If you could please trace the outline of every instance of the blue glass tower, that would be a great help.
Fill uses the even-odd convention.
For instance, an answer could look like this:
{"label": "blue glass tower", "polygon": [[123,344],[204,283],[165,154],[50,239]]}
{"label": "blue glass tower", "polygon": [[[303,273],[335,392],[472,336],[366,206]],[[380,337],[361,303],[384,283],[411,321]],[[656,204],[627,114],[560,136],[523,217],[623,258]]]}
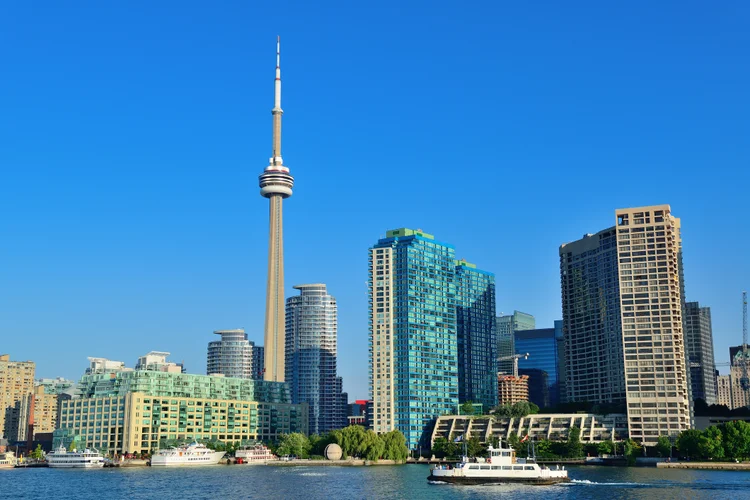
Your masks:
{"label": "blue glass tower", "polygon": [[455,270],[456,292],[456,299],[459,399],[461,403],[469,401],[482,404],[485,412],[498,404],[497,372],[498,366],[497,342],[495,324],[496,307],[495,302],[495,274],[477,269],[475,265],[464,261],[457,261]]}
{"label": "blue glass tower", "polygon": [[555,327],[545,329],[539,329],[518,331],[514,332],[516,353],[521,354],[529,353],[528,359],[519,358],[519,374],[529,375],[529,392],[531,401],[541,407],[554,406],[560,402],[560,365],[559,352],[560,332]]}
{"label": "blue glass tower", "polygon": [[373,431],[382,433],[397,429],[404,433],[409,449],[418,449],[425,429],[436,417],[454,410],[458,403],[458,383],[456,325],[455,252],[452,246],[435,240],[433,236],[419,230],[399,229],[390,231],[369,250],[369,326],[370,392],[373,403]]}

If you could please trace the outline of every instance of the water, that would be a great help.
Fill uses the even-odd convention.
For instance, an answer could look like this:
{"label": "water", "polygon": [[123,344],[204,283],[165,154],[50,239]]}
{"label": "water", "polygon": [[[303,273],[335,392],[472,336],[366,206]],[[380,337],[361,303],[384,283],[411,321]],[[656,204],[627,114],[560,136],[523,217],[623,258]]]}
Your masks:
{"label": "water", "polygon": [[652,468],[570,467],[571,484],[552,486],[497,485],[465,486],[427,483],[428,467],[424,465],[355,467],[315,467],[219,466],[184,469],[125,468],[92,470],[50,469],[0,469],[0,498],[62,500],[126,498],[130,500],[249,499],[261,498],[314,500],[319,499],[483,499],[487,498],[562,499],[651,499],[655,500],[732,499],[750,499],[750,472],[669,470]]}

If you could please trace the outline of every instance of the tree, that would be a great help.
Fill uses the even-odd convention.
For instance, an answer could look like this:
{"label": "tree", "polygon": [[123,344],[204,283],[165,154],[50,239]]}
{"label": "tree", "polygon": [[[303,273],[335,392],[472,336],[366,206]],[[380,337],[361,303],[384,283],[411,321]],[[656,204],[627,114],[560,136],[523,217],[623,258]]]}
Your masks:
{"label": "tree", "polygon": [[728,458],[735,459],[744,458],[750,456],[750,423],[739,420],[728,422],[724,424],[723,433],[723,445],[725,454]]}
{"label": "tree", "polygon": [[672,446],[670,439],[666,436],[658,436],[657,443],[655,447],[657,452],[660,457],[666,457],[671,456]]}
{"label": "tree", "polygon": [[615,448],[613,441],[604,441],[597,444],[597,451],[599,456],[606,455],[613,455]]}
{"label": "tree", "polygon": [[361,453],[367,460],[376,461],[383,455],[385,448],[383,440],[372,430],[366,430],[362,443],[360,445]]}
{"label": "tree", "polygon": [[469,400],[463,403],[460,408],[460,414],[465,415],[474,415],[474,409],[473,402]]}
{"label": "tree", "polygon": [[68,448],[68,451],[72,451],[77,450],[77,443],[75,439],[73,439],[70,444]]}
{"label": "tree", "polygon": [[703,431],[703,441],[701,442],[700,451],[702,457],[709,459],[720,459],[724,458],[723,436],[720,428],[716,426],[712,426]]}
{"label": "tree", "polygon": [[642,450],[641,446],[636,442],[631,439],[627,439],[623,444],[623,453],[627,461],[627,465],[635,465],[637,457],[641,454]]}
{"label": "tree", "polygon": [[404,435],[398,430],[394,430],[380,436],[384,446],[383,459],[392,460],[403,462],[408,458],[409,452]]}
{"label": "tree", "polygon": [[[541,458],[556,458],[552,450],[552,443],[548,440],[541,440],[535,443],[535,447],[537,456]],[[518,443],[522,448],[526,444],[522,443]]]}
{"label": "tree", "polygon": [[508,441],[508,445],[516,451],[520,451],[521,446],[520,440],[517,434],[513,433],[509,436]]}
{"label": "tree", "polygon": [[340,430],[337,435],[337,443],[341,446],[344,456],[364,456],[366,451],[366,431],[363,426],[355,425],[352,425]]}
{"label": "tree", "polygon": [[482,444],[477,436],[473,436],[467,440],[466,445],[466,452],[469,457],[476,457],[484,455],[486,452],[486,447]]}
{"label": "tree", "polygon": [[459,453],[459,446],[455,443],[448,439],[441,437],[435,439],[435,441],[432,446],[432,453],[438,458],[446,458],[448,457],[453,458],[458,457]]}
{"label": "tree", "polygon": [[281,440],[277,449],[277,455],[292,455],[301,458],[306,458],[309,456],[310,448],[310,443],[307,437],[301,433],[291,433],[282,436]]}
{"label": "tree", "polygon": [[583,446],[580,440],[580,434],[581,430],[577,427],[571,427],[568,436],[567,444],[566,449],[566,455],[570,458],[580,458],[583,454]]}
{"label": "tree", "polygon": [[681,454],[689,458],[691,457],[699,457],[700,455],[703,438],[701,431],[694,429],[690,429],[680,433],[676,443],[676,447]]}
{"label": "tree", "polygon": [[43,460],[45,455],[43,450],[42,449],[41,444],[38,444],[35,450],[30,453],[30,458],[36,459],[37,460]]}

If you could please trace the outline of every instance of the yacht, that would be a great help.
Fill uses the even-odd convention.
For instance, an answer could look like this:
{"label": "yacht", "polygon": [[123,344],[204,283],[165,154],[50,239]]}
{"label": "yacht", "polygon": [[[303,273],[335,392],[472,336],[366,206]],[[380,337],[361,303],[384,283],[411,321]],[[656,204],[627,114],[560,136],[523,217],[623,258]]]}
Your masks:
{"label": "yacht", "polygon": [[277,458],[264,444],[257,444],[256,445],[244,446],[235,452],[236,463],[251,464],[264,464],[270,461],[276,460]]}
{"label": "yacht", "polygon": [[493,483],[521,483],[539,485],[549,485],[565,482],[569,482],[568,473],[564,468],[551,469],[545,466],[539,466],[534,459],[528,458],[524,459],[516,458],[513,448],[503,448],[501,444],[499,450],[490,446],[488,450],[489,454],[488,458],[475,457],[477,458],[462,457],[462,461],[454,466],[448,465],[439,465],[432,468],[428,481],[471,485]]}
{"label": "yacht", "polygon": [[65,447],[61,446],[53,452],[46,455],[47,464],[51,468],[100,468],[104,466],[104,458],[98,451],[87,449],[80,451],[76,450],[68,451]]}
{"label": "yacht", "polygon": [[151,466],[184,466],[215,465],[226,454],[223,451],[219,452],[211,450],[204,445],[195,442],[191,444],[157,451],[151,458]]}
{"label": "yacht", "polygon": [[6,452],[4,453],[0,453],[0,468],[13,468],[17,464],[17,460],[13,452]]}

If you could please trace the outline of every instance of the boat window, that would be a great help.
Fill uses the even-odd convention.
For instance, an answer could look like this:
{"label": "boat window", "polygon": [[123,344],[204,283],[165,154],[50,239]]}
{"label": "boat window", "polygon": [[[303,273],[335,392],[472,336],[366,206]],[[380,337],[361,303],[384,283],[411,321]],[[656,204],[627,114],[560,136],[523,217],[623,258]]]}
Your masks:
{"label": "boat window", "polygon": [[474,470],[478,470],[479,468],[479,466],[477,465],[473,465],[469,466],[469,469]]}
{"label": "boat window", "polygon": [[492,466],[492,470],[501,470],[501,467],[499,466]]}
{"label": "boat window", "polygon": [[523,470],[523,466],[513,466],[513,470]]}
{"label": "boat window", "polygon": [[485,465],[484,465],[480,467],[482,471],[483,470],[491,470],[491,466]]}
{"label": "boat window", "polygon": [[525,470],[534,470],[534,467],[532,466],[525,466]]}
{"label": "boat window", "polygon": [[512,466],[504,466],[503,465],[502,470],[512,470]]}
{"label": "boat window", "polygon": [[502,455],[504,457],[508,457],[512,454],[509,452],[503,452]]}

